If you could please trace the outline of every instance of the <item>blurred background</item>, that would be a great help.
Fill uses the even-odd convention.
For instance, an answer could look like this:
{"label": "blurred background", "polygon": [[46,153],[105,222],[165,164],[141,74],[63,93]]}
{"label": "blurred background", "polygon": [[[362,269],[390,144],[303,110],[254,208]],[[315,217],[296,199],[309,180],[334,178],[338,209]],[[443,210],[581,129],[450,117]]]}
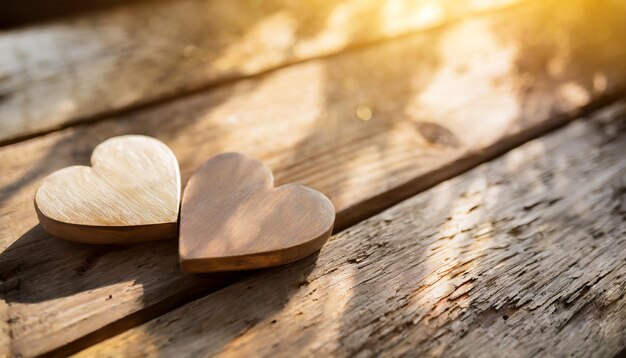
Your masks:
{"label": "blurred background", "polygon": [[[562,106],[589,96],[589,91],[605,91],[612,88],[609,72],[622,70],[624,49],[626,5],[621,0],[391,0],[301,1],[279,0],[133,0],[34,1],[0,0],[0,143],[7,143],[70,125],[179,97],[245,77],[257,75],[296,63],[340,54],[347,51],[383,44],[398,48],[421,33],[421,46],[402,50],[378,49],[379,56],[373,55],[358,66],[327,71],[324,81],[342,85],[345,90],[334,95],[354,98],[353,114],[358,118],[370,118],[376,111],[369,106],[366,92],[374,90],[381,80],[386,84],[397,81],[386,71],[405,72],[402,76],[409,87],[400,89],[403,97],[412,97],[407,91],[424,92],[435,102],[444,97],[432,84],[448,85],[471,72],[477,62],[483,62],[483,69],[501,73],[493,85],[516,87],[518,111],[534,110],[542,99],[528,95],[530,86],[547,86],[545,90],[564,95]],[[550,84],[538,85],[537,77],[549,77]],[[424,83],[408,85],[418,74]],[[454,70],[457,74],[443,74],[445,68]]]}

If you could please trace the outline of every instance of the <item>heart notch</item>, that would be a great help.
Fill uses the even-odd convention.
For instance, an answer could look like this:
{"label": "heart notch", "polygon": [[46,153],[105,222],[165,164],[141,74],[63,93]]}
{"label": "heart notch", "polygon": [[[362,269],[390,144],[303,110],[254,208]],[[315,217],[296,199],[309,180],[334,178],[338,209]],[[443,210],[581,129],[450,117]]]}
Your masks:
{"label": "heart notch", "polygon": [[113,244],[130,243],[172,238],[176,238],[178,227],[178,217],[181,188],[179,167],[175,155],[165,144],[154,138],[138,135],[126,135],[109,139],[96,146],[91,157],[91,167],[83,166],[73,166],[58,170],[45,178],[35,194],[35,208],[41,225],[48,232],[57,237],[73,241],[96,244]]}
{"label": "heart notch", "polygon": [[256,269],[286,264],[303,258],[319,250],[331,235],[335,217],[335,209],[330,200],[321,193],[300,184],[291,184],[275,187],[272,171],[259,161],[238,153],[222,153],[204,163],[192,176],[183,194],[179,240],[179,251],[182,269],[187,272],[212,272]]}

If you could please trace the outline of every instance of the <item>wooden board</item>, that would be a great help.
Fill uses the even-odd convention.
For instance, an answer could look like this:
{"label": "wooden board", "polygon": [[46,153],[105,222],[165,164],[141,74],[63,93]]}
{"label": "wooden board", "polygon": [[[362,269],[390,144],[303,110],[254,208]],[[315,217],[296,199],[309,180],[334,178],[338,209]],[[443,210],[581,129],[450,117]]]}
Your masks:
{"label": "wooden board", "polygon": [[181,96],[213,85],[256,74],[291,63],[327,55],[407,33],[434,27],[461,16],[509,5],[517,0],[454,1],[424,0],[417,1],[401,0],[387,4],[377,0],[317,0],[304,3],[285,0],[183,0],[133,3],[88,15],[15,30],[0,32],[0,144],[8,143],[85,120],[95,120],[115,112]]}
{"label": "wooden board", "polygon": [[[570,116],[625,87],[625,48],[612,45],[625,36],[620,26],[623,13],[608,5],[592,11],[578,11],[590,2],[581,2],[556,12],[551,6],[533,6],[470,20],[429,33],[419,34],[335,57],[292,66],[254,80],[243,81],[148,110],[84,126],[78,126],[0,149],[0,246],[0,261],[3,297],[1,329],[13,338],[2,349],[27,356],[48,352],[69,352],[152,318],[228,282],[228,276],[187,276],[179,272],[176,242],[123,247],[98,248],[50,239],[37,224],[31,201],[39,181],[49,173],[69,165],[87,164],[91,151],[100,142],[114,135],[140,133],[155,136],[170,146],[179,159],[183,184],[201,163],[220,151],[237,150],[265,161],[275,173],[276,183],[301,182],[329,196],[338,212],[337,225],[339,230],[569,120]],[[546,17],[565,31],[545,32]]]}
{"label": "wooden board", "polygon": [[434,188],[335,236],[316,257],[289,266],[261,272],[93,347],[77,355],[86,357],[163,355],[190,356],[323,357],[418,356],[548,356],[611,357],[626,347],[626,119],[626,103],[620,112],[592,122],[577,122],[557,133],[531,142],[499,159]]}

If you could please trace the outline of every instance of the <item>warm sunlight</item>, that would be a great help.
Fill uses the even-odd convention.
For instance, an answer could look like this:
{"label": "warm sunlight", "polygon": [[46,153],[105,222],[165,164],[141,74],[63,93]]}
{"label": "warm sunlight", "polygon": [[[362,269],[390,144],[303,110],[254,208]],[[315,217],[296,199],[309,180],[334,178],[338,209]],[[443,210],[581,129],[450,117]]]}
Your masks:
{"label": "warm sunlight", "polygon": [[626,183],[626,1],[620,0],[62,0],[0,0],[0,357],[70,356],[101,357],[422,357],[617,357],[626,355]]}

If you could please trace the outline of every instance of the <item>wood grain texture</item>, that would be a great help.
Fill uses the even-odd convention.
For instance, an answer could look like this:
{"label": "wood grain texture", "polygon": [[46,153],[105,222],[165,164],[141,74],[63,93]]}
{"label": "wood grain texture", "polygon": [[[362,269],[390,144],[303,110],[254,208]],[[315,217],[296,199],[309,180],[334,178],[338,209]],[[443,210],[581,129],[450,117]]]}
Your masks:
{"label": "wood grain texture", "polygon": [[532,357],[541,356],[608,357],[626,348],[626,150],[626,106],[618,113],[600,115],[597,120],[576,122],[555,134],[531,142],[496,160],[440,185],[335,236],[314,258],[254,275],[82,352],[77,356],[143,356],[147,355],[206,356],[304,357],[437,356]]}
{"label": "wood grain texture", "polygon": [[[239,151],[263,161],[274,171],[277,185],[292,182],[301,183],[326,194],[337,208],[336,228],[344,228],[565,122],[624,87],[626,76],[626,48],[614,45],[626,37],[621,2],[574,1],[567,5],[544,1],[486,16],[330,58],[295,65],[256,79],[243,81],[148,110],[89,125],[74,127],[0,149],[0,273],[4,315],[10,318],[3,329],[12,337],[2,349],[27,356],[45,352],[68,353],[146,320],[225,284],[223,275],[185,275],[180,273],[176,242],[166,242],[128,247],[96,247],[51,239],[38,224],[32,208],[33,196],[42,177],[68,165],[87,164],[93,148],[108,137],[139,132],[165,141],[179,159],[183,184],[206,159],[222,151]],[[31,252],[46,252],[46,256],[33,256]]]}
{"label": "wood grain texture", "polygon": [[44,178],[35,195],[35,207],[41,226],[49,233],[57,237],[73,241],[97,244],[113,244],[139,242],[175,238],[178,232],[178,216],[181,193],[180,172],[176,157],[166,145],[156,139],[145,136],[133,135],[126,135],[108,139],[95,148],[91,157],[91,167],[83,166],[72,166],[57,171]]}
{"label": "wood grain texture", "polygon": [[179,252],[182,269],[187,272],[208,272],[257,269],[281,265],[302,259],[320,249],[331,235],[335,216],[335,210],[331,201],[323,194],[302,185],[289,183],[275,188],[273,173],[261,162],[238,153],[231,152],[217,155],[206,162],[193,174],[186,187],[182,201],[179,243]]}
{"label": "wood grain texture", "polygon": [[462,16],[510,5],[518,0],[431,0],[382,2],[377,0],[316,0],[303,3],[286,0],[179,0],[181,1],[136,2],[95,13],[26,28],[0,32],[0,143],[7,143],[86,120],[93,120],[129,108],[135,108],[166,99],[176,97],[221,83],[267,71],[284,65],[327,55],[411,32],[432,28]]}

